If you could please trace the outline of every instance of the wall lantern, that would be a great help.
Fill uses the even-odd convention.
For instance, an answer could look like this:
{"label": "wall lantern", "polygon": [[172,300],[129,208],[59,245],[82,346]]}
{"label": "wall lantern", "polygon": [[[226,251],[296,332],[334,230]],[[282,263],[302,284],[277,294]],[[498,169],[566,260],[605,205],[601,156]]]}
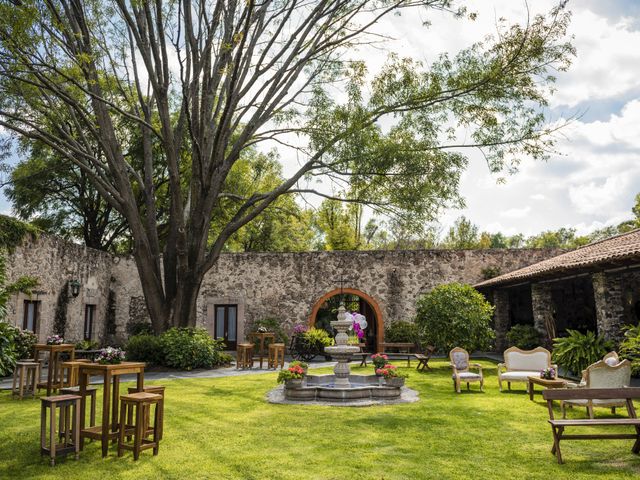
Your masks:
{"label": "wall lantern", "polygon": [[73,297],[77,297],[79,295],[80,291],[80,285],[81,285],[79,281],[74,279],[69,281],[69,286],[71,290],[71,293]]}

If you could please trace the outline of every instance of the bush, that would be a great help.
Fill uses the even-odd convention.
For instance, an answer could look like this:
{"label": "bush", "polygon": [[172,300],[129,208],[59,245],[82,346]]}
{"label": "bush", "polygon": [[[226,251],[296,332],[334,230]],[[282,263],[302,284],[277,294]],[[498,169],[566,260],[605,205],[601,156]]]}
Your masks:
{"label": "bush", "polygon": [[633,376],[640,376],[640,326],[628,326],[624,328],[624,338],[620,344],[619,352],[621,357],[630,361],[632,365],[632,372]]}
{"label": "bush", "polygon": [[0,377],[9,375],[13,372],[17,358],[15,347],[15,339],[19,329],[5,322],[0,321]]}
{"label": "bush", "polygon": [[152,326],[149,322],[141,321],[136,322],[132,322],[127,324],[126,329],[127,332],[130,336],[147,334],[148,335],[152,335],[155,333]]}
{"label": "bush", "polygon": [[197,368],[211,368],[220,364],[223,358],[220,354],[224,347],[223,340],[213,340],[206,330],[201,328],[172,328],[160,335],[163,359],[162,364],[168,367],[185,370],[189,370]]}
{"label": "bush", "polygon": [[320,352],[323,352],[324,347],[329,346],[333,344],[333,340],[327,331],[323,329],[311,328],[302,334],[305,342],[306,342],[310,349]]}
{"label": "bush", "polygon": [[490,326],[493,308],[482,295],[469,285],[453,283],[439,286],[417,300],[416,324],[421,331],[423,339],[427,344],[433,345],[442,352],[447,352],[454,347],[458,346],[470,351],[489,349],[495,335]]}
{"label": "bush", "polygon": [[531,325],[515,325],[506,333],[506,339],[509,347],[514,346],[521,349],[530,350],[541,345],[541,334],[536,328]]}
{"label": "bush", "polygon": [[407,321],[391,321],[385,328],[385,341],[392,343],[415,342],[419,342],[419,331],[418,327],[415,323]]}
{"label": "bush", "polygon": [[583,334],[578,331],[567,329],[568,336],[554,339],[553,352],[553,358],[555,363],[571,371],[574,375],[579,376],[585,368],[601,359],[605,354],[613,349],[613,343],[607,340],[591,331]]}
{"label": "bush", "polygon": [[100,346],[99,342],[95,341],[87,340],[78,341],[75,345],[76,350],[97,350]]}
{"label": "bush", "polygon": [[126,356],[128,360],[146,362],[155,365],[161,365],[163,362],[163,357],[161,337],[153,335],[143,334],[132,336],[129,338],[125,347]]}
{"label": "bush", "polygon": [[257,331],[257,329],[261,327],[266,328],[267,331],[275,334],[275,338],[276,342],[283,343],[287,345],[289,341],[289,338],[282,326],[282,321],[276,318],[266,318],[255,321],[253,327],[253,331]]}

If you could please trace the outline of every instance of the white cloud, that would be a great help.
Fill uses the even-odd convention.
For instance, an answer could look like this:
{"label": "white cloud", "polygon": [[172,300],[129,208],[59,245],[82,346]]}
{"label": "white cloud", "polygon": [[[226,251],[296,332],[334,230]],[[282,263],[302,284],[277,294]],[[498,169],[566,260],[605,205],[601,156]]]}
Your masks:
{"label": "white cloud", "polygon": [[529,198],[536,201],[540,201],[546,199],[546,196],[542,194],[538,193],[536,194],[530,195],[530,197]]}
{"label": "white cloud", "polygon": [[500,212],[500,216],[507,218],[511,218],[516,219],[524,218],[528,215],[531,210],[531,206],[527,206],[522,208],[513,208]]}

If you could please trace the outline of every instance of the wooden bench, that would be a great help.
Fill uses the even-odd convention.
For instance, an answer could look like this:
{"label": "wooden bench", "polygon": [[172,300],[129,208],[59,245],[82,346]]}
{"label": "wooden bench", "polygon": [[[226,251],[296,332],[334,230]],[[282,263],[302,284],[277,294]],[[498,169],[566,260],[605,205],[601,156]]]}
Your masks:
{"label": "wooden bench", "polygon": [[[623,439],[633,439],[635,442],[631,451],[637,455],[640,451],[640,420],[636,416],[633,399],[640,399],[640,388],[593,389],[573,388],[571,389],[552,389],[543,391],[543,398],[547,401],[549,414],[549,422],[552,428],[553,440],[552,454],[556,455],[559,464],[563,463],[560,447],[560,440]],[[553,413],[553,400],[573,400],[576,399],[606,400],[615,399],[625,400],[629,418],[584,419],[556,420]],[[634,433],[582,434],[572,434],[568,435],[564,433],[566,427],[609,427],[611,426],[632,426],[636,429]]]}
{"label": "wooden bench", "polygon": [[[410,362],[412,358],[415,358],[414,350],[415,348],[415,344],[410,342],[384,342],[380,344],[383,353],[388,356],[389,359],[407,359],[407,366],[410,367],[411,366]],[[388,349],[393,349],[398,351],[395,352],[389,352]]]}

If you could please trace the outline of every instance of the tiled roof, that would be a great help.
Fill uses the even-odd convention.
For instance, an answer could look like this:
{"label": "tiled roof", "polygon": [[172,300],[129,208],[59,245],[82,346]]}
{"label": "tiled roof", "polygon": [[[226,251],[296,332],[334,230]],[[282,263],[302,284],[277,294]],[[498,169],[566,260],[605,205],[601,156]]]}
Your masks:
{"label": "tiled roof", "polygon": [[605,267],[628,264],[630,262],[640,262],[640,228],[627,233],[593,243],[543,261],[476,284],[476,287],[487,287],[517,283],[530,280],[553,277],[572,273],[587,270],[593,267]]}

